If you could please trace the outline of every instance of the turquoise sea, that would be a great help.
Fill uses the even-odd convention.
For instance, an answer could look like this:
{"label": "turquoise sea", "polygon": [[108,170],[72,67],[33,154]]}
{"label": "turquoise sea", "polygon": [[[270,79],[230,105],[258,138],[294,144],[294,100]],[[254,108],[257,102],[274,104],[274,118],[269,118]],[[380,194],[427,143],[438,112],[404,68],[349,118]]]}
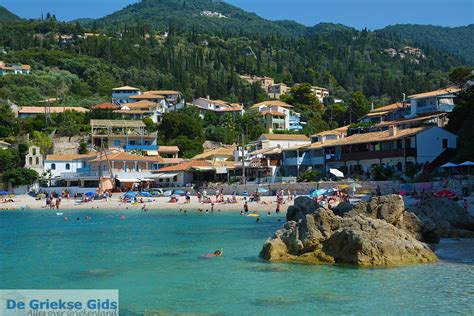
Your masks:
{"label": "turquoise sea", "polygon": [[[63,217],[47,211],[0,212],[0,289],[119,289],[121,315],[213,314],[226,315],[328,315],[336,314],[369,315],[401,314],[406,315],[431,315],[474,314],[474,243],[470,241],[444,240],[438,252],[442,259],[438,264],[368,269],[343,266],[311,266],[295,264],[270,264],[259,260],[258,254],[265,239],[283,224],[274,217],[263,217],[259,224],[252,218],[220,213],[209,214],[168,212],[63,211],[70,221],[64,221]],[[214,251],[224,247],[224,255],[218,258],[202,259],[201,255]],[[90,214],[91,220],[83,219]]]}

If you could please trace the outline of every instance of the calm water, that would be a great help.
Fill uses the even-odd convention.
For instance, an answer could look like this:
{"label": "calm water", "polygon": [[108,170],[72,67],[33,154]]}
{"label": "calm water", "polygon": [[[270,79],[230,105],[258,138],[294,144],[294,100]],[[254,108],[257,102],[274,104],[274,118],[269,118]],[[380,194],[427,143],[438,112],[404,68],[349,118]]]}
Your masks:
{"label": "calm water", "polygon": [[[71,220],[66,223],[62,217],[45,211],[5,212],[0,214],[0,288],[120,289],[121,315],[142,315],[146,311],[159,314],[177,313],[196,314],[279,314],[284,315],[313,314],[474,314],[474,265],[472,259],[450,260],[462,253],[474,249],[472,241],[450,241],[441,246],[439,253],[445,260],[435,264],[380,269],[363,269],[335,266],[314,266],[283,264],[270,264],[260,261],[257,255],[265,239],[281,225],[275,217],[265,217],[258,225],[253,218],[241,217],[235,214],[195,214],[136,212],[121,213],[87,212],[64,212]],[[224,257],[201,260],[200,255],[216,250],[224,246]],[[83,217],[89,214],[93,220],[75,222],[75,216]],[[126,214],[126,220],[120,220],[120,214]]]}

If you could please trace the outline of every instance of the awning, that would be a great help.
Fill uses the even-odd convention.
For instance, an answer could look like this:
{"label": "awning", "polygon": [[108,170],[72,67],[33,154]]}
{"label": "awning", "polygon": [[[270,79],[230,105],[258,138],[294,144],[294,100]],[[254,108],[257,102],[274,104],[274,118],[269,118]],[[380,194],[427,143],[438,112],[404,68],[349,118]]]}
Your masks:
{"label": "awning", "polygon": [[168,179],[173,178],[179,174],[175,173],[173,174],[163,174],[158,177],[161,179]]}
{"label": "awning", "polygon": [[172,178],[178,175],[178,173],[158,173],[148,177],[154,180],[159,179],[167,179]]}
{"label": "awning", "polygon": [[117,178],[117,180],[123,183],[131,183],[140,182],[140,179],[134,178]]}
{"label": "awning", "polygon": [[194,166],[192,169],[196,171],[213,171],[214,169],[214,167],[210,166]]}
{"label": "awning", "polygon": [[147,156],[159,156],[158,150],[147,150],[146,153]]}
{"label": "awning", "polygon": [[215,170],[216,170],[216,174],[226,174],[227,172],[227,168],[225,167],[216,167]]}

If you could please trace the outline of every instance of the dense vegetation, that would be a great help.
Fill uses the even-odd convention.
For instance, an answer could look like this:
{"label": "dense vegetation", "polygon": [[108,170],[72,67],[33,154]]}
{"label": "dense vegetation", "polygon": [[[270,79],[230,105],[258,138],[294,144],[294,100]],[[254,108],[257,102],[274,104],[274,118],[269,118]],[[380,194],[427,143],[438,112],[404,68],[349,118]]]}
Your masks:
{"label": "dense vegetation", "polygon": [[[410,43],[390,31],[372,32],[365,30],[360,31],[340,25],[326,23],[307,28],[291,21],[268,21],[225,3],[207,0],[144,0],[104,18],[96,20],[82,20],[71,23],[58,22],[50,13],[40,20],[6,20],[0,26],[0,44],[8,52],[2,57],[5,61],[31,64],[33,71],[29,76],[0,76],[0,98],[10,100],[19,105],[41,105],[43,99],[56,98],[52,105],[89,106],[110,99],[111,88],[129,84],[144,89],[170,89],[182,91],[187,102],[194,98],[208,96],[212,98],[242,103],[247,107],[269,97],[258,85],[250,85],[240,79],[238,74],[252,74],[271,77],[290,86],[296,83],[308,83],[293,87],[290,94],[282,99],[294,106],[306,123],[304,133],[309,134],[353,122],[368,111],[370,103],[383,104],[400,100],[403,93],[409,94],[433,89],[449,84],[447,73],[464,62],[455,56],[423,45],[425,59],[408,56],[404,58],[392,57],[384,51],[390,48],[399,50]],[[160,144],[177,144],[186,157],[203,150],[198,144],[205,139],[228,143],[238,143],[242,133],[247,140],[254,140],[264,130],[259,116],[251,112],[241,117],[207,115],[202,121],[192,110],[165,115],[160,131]],[[93,111],[87,115],[68,113],[63,116],[52,116],[46,127],[44,116],[3,125],[0,131],[2,137],[35,131],[54,132],[64,137],[87,132],[90,118],[113,118],[113,113]],[[310,90],[310,84],[329,88],[332,96],[321,104]],[[209,17],[200,15],[204,11],[219,12],[227,17]],[[155,127],[147,121],[147,129],[154,132]],[[334,98],[344,99],[344,103],[334,103]],[[188,125],[183,127],[179,120],[184,120]]]}
{"label": "dense vegetation", "polygon": [[0,6],[0,23],[8,22],[10,21],[19,20],[20,18],[16,15],[11,12],[4,7],[2,6]]}
{"label": "dense vegetation", "polygon": [[467,26],[453,27],[445,27],[429,25],[418,25],[404,24],[402,25],[396,25],[385,27],[382,31],[396,34],[407,40],[423,45],[432,47],[450,52],[464,59],[467,64],[474,65],[474,40],[472,40],[474,36],[474,23]]}

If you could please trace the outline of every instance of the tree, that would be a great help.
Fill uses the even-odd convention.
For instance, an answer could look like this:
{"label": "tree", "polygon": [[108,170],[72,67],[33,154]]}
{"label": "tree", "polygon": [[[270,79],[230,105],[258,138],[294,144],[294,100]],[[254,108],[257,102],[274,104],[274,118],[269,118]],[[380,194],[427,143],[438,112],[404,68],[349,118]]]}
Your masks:
{"label": "tree", "polygon": [[204,131],[202,121],[194,110],[190,109],[182,110],[163,114],[162,121],[159,130],[159,136],[160,144],[175,145],[179,147],[181,155],[187,158],[191,157],[203,151],[202,145],[205,140]]}
{"label": "tree", "polygon": [[282,101],[286,102],[294,106],[295,111],[300,112],[303,120],[309,120],[313,117],[315,113],[319,113],[322,111],[322,107],[317,97],[313,91],[310,84],[306,83],[297,85],[291,88],[290,93],[281,97]]}
{"label": "tree", "polygon": [[8,104],[0,104],[0,137],[4,137],[3,138],[14,135],[17,133],[18,129],[18,124],[15,115]]}
{"label": "tree", "polygon": [[78,154],[87,154],[88,152],[88,144],[86,142],[82,141],[81,141],[79,145],[78,152]]}
{"label": "tree", "polygon": [[0,173],[2,173],[8,170],[18,167],[20,164],[20,156],[19,151],[13,148],[8,148],[10,149],[0,150]]}
{"label": "tree", "polygon": [[355,121],[369,112],[370,108],[370,104],[368,100],[364,94],[360,91],[355,91],[351,96],[348,102],[348,108],[350,117],[350,121]]}
{"label": "tree", "polygon": [[34,145],[38,146],[40,149],[42,154],[45,155],[50,148],[52,148],[52,141],[50,137],[44,133],[38,131],[34,131],[32,135],[31,140],[32,141]]}
{"label": "tree", "polygon": [[473,67],[460,67],[456,68],[450,73],[449,78],[452,83],[459,85],[463,85],[469,80],[474,78],[472,72],[474,69]]}
{"label": "tree", "polygon": [[34,170],[26,168],[15,168],[7,171],[3,173],[3,182],[6,184],[10,184],[14,187],[25,185],[31,185],[35,183],[39,178],[39,174]]}
{"label": "tree", "polygon": [[153,121],[150,117],[145,117],[143,120],[144,124],[145,122],[146,127],[145,127],[148,133],[152,133],[157,131],[158,129],[158,125],[155,123]]}
{"label": "tree", "polygon": [[460,162],[463,162],[467,160],[471,160],[474,155],[474,130],[473,126],[474,118],[474,85],[460,93],[456,101],[456,106],[452,112],[448,114],[449,122],[447,128],[450,131],[458,135],[459,137],[458,151],[456,159]]}

